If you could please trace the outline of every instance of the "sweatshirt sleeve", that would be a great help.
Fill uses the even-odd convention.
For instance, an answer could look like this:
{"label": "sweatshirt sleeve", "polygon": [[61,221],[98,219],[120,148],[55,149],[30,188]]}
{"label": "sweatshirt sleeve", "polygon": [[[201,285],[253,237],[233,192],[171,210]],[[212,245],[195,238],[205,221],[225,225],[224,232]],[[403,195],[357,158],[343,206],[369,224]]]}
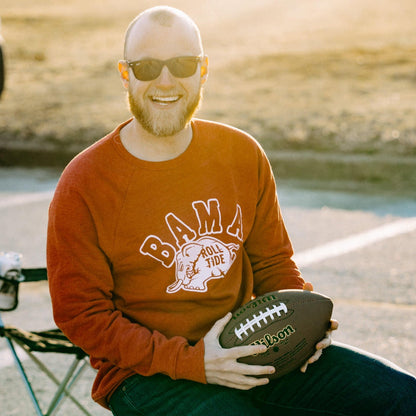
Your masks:
{"label": "sweatshirt sleeve", "polygon": [[254,291],[257,296],[272,291],[284,289],[302,289],[304,281],[296,265],[292,259],[293,253],[292,245],[285,226],[278,200],[276,186],[272,169],[268,160],[262,149],[259,149],[259,156],[257,204],[256,214],[250,234],[245,245],[253,269],[254,279]]}
{"label": "sweatshirt sleeve", "polygon": [[111,271],[112,267],[110,260],[101,248],[94,220],[83,197],[69,186],[58,186],[54,198],[50,206],[47,245],[47,263],[49,284],[55,321],[69,339],[97,361],[108,362],[115,366],[145,375],[163,373],[174,379],[184,378],[200,382],[206,382],[203,362],[204,352],[203,340],[191,346],[184,337],[173,337],[169,339],[157,331],[152,331],[126,318],[114,305],[113,300],[114,283]]}

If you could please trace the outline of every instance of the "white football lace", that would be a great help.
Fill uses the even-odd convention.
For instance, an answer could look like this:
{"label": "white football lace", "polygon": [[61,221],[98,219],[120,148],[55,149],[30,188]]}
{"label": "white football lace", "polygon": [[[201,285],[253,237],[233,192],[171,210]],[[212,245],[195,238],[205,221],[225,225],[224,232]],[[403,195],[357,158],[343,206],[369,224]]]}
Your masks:
{"label": "white football lace", "polygon": [[254,332],[254,325],[258,325],[256,326],[261,329],[262,323],[266,324],[268,323],[267,318],[274,320],[275,316],[280,317],[282,312],[286,314],[288,311],[287,306],[282,302],[278,305],[273,305],[271,310],[268,306],[265,311],[260,311],[258,315],[253,314],[253,316],[251,319],[247,318],[245,323],[241,323],[240,328],[235,328],[234,332],[238,339],[242,340],[243,339],[242,335],[248,336],[249,335],[248,331]]}

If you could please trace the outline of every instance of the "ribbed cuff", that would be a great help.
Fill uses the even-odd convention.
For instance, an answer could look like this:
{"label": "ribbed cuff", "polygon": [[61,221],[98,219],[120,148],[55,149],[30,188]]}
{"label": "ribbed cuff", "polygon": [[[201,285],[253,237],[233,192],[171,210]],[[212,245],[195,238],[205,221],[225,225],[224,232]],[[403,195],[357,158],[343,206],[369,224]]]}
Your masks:
{"label": "ribbed cuff", "polygon": [[205,368],[204,361],[204,351],[205,353],[204,342],[202,338],[196,345],[192,346],[187,345],[179,352],[177,357],[176,364],[175,379],[185,379],[194,381],[206,384]]}

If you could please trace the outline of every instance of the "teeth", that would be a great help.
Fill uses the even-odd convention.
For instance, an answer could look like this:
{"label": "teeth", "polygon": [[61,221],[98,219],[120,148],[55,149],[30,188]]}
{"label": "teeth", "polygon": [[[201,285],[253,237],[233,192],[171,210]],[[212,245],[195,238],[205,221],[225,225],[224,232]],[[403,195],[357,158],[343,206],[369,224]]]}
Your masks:
{"label": "teeth", "polygon": [[157,97],[155,96],[151,99],[155,102],[166,103],[166,104],[170,103],[175,102],[179,99],[179,96],[163,97]]}

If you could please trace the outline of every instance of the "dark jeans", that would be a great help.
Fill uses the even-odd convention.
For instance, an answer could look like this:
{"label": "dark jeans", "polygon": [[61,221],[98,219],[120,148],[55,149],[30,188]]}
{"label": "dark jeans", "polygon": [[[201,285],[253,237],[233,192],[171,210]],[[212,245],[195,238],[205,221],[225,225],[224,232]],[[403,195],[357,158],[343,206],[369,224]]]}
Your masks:
{"label": "dark jeans", "polygon": [[242,391],[214,385],[207,385],[185,380],[172,380],[163,374],[147,377],[136,375],[129,378],[115,391],[110,400],[110,406],[115,416],[151,415],[156,416],[201,416],[290,415],[387,416],[416,416],[416,378],[387,361],[357,349],[334,342],[324,353],[317,363],[310,365],[306,373],[295,371],[264,386],[247,391]]}

